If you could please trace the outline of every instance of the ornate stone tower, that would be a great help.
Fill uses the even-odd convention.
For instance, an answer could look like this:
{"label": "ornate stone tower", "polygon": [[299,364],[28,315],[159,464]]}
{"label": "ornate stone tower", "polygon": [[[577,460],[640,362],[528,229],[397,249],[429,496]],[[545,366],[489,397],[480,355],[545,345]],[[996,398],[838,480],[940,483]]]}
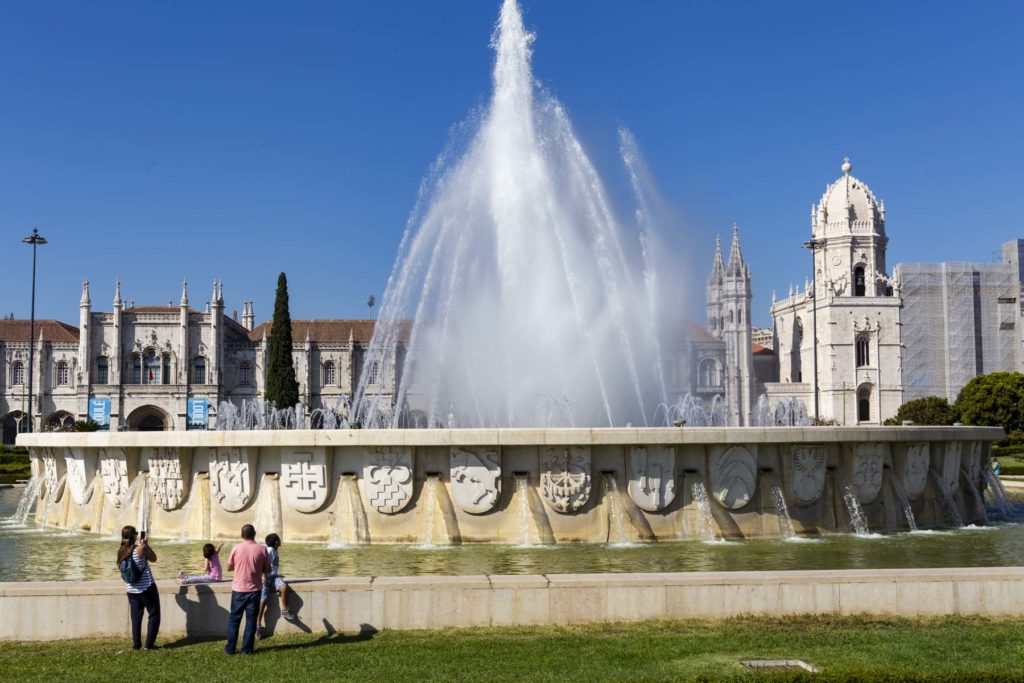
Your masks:
{"label": "ornate stone tower", "polygon": [[88,389],[91,384],[91,366],[90,343],[91,327],[90,323],[91,317],[91,302],[88,279],[83,281],[80,303],[79,336],[79,346],[77,363],[79,375],[78,386],[86,388],[85,397],[87,402],[88,396]]}
{"label": "ornate stone tower", "polygon": [[722,330],[721,337],[726,343],[725,381],[727,402],[732,424],[739,426],[749,426],[753,397],[753,365],[751,339],[752,327],[750,316],[751,298],[750,271],[743,258],[738,231],[738,226],[734,226],[729,258],[724,270],[721,289]]}

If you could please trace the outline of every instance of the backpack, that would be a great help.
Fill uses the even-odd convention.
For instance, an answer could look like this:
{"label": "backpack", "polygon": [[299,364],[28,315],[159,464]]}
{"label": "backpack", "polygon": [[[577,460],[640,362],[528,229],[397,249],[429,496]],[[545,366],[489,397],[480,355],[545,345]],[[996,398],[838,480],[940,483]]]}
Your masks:
{"label": "backpack", "polygon": [[142,571],[133,559],[131,551],[124,559],[119,562],[118,566],[121,577],[127,584],[135,583],[141,579],[142,575]]}

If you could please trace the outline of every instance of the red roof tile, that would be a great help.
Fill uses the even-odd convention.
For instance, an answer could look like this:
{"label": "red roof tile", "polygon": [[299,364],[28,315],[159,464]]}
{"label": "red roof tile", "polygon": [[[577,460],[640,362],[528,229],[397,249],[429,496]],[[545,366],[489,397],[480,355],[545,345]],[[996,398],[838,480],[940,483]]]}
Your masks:
{"label": "red roof tile", "polygon": [[[77,342],[79,338],[79,331],[77,327],[54,320],[36,320],[34,336],[37,341],[42,333],[44,341],[57,342]],[[0,320],[0,341],[9,342],[28,342],[30,338],[30,320]]]}
{"label": "red roof tile", "polygon": [[[350,338],[357,342],[368,343],[372,338],[376,323],[374,320],[292,320],[292,333],[293,343],[299,343],[304,341],[308,335],[312,341],[321,342],[348,342]],[[265,334],[269,336],[273,321],[267,321],[254,328],[249,334],[249,338],[254,341],[260,341]],[[401,321],[399,334],[402,341],[407,341],[412,327],[411,321]]]}

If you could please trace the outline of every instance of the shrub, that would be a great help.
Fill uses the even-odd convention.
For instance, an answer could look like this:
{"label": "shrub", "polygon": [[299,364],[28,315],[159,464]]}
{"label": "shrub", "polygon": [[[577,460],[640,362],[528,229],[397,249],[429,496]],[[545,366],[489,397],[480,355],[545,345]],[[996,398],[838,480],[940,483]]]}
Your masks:
{"label": "shrub", "polygon": [[954,406],[960,421],[967,425],[988,426],[1002,426],[1008,435],[1024,430],[1024,374],[1017,372],[998,372],[990,374],[975,376],[961,391]]}
{"label": "shrub", "polygon": [[909,401],[901,405],[895,416],[885,420],[885,425],[899,425],[906,421],[911,421],[917,425],[950,425],[957,421],[958,417],[956,410],[944,397],[930,396]]}

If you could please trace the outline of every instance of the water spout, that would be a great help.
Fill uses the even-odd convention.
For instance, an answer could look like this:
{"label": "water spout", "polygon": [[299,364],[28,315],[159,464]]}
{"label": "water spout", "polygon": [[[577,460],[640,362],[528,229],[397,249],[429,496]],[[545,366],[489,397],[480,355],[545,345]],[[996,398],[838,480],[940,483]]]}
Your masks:
{"label": "water spout", "polygon": [[700,537],[707,542],[712,542],[718,540],[718,537],[707,491],[703,481],[695,481],[692,486],[692,494],[697,508]]}
{"label": "water spout", "polygon": [[358,483],[355,474],[343,474],[340,481],[330,534],[329,541],[332,546],[344,546],[370,543],[370,538],[367,522],[367,517],[358,488]]}
{"label": "water spout", "polygon": [[15,511],[10,520],[13,525],[22,526],[26,525],[29,516],[34,507],[37,503],[39,495],[39,491],[42,485],[43,481],[41,477],[32,477],[24,488]]}
{"label": "water spout", "polygon": [[607,532],[606,542],[610,544],[628,544],[630,540],[627,533],[615,472],[602,473],[602,485],[607,511]]}
{"label": "water spout", "polygon": [[936,489],[939,491],[944,502],[947,511],[955,527],[960,527],[964,526],[962,515],[960,513],[955,500],[951,492],[946,487],[943,477],[934,469],[930,469],[929,471]]}
{"label": "water spout", "polygon": [[899,479],[895,476],[891,476],[887,478],[893,489],[894,493],[906,519],[909,531],[914,532],[918,531],[918,529],[911,504]]}
{"label": "water spout", "polygon": [[780,527],[780,533],[783,539],[794,538],[796,534],[790,517],[782,488],[777,483],[771,487],[771,493]]}

